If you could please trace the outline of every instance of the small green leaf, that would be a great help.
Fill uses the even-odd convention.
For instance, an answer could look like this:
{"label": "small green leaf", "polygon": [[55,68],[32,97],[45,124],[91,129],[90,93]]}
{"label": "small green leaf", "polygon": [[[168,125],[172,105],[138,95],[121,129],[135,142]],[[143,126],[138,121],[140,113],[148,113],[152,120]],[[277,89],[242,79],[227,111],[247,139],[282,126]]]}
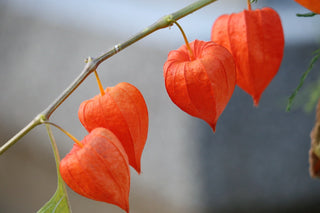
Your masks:
{"label": "small green leaf", "polygon": [[57,146],[51,129],[49,124],[46,124],[46,127],[49,138],[51,142],[52,148],[54,154],[56,165],[56,167],[58,182],[57,190],[53,196],[37,213],[62,213],[60,212],[66,213],[70,213],[71,211],[69,204],[68,196],[66,190],[65,184],[60,174],[59,167],[60,162],[60,158]]}
{"label": "small green leaf", "polygon": [[299,17],[312,17],[318,14],[311,12],[308,13],[302,14],[297,13],[296,16]]}
{"label": "small green leaf", "polygon": [[320,96],[320,75],[319,75],[316,80],[314,80],[309,83],[299,90],[299,95],[297,95],[294,101],[295,102],[291,110],[300,109],[302,109],[305,113],[309,114],[313,112],[314,112],[316,105]]}
{"label": "small green leaf", "polygon": [[320,77],[315,84],[314,82],[313,86],[312,84],[312,89],[310,93],[309,94],[309,100],[305,103],[304,108],[304,110],[308,113],[312,112],[315,108],[320,96]]}
{"label": "small green leaf", "polygon": [[296,96],[301,87],[302,87],[307,76],[312,69],[317,60],[320,58],[320,49],[317,50],[312,53],[316,55],[312,58],[312,59],[308,67],[308,68],[303,74],[300,79],[300,82],[296,89],[294,91],[289,98],[286,110],[287,111],[289,112],[291,109],[291,107]]}
{"label": "small green leaf", "polygon": [[59,174],[58,173],[59,178],[58,179],[58,186],[56,191],[52,198],[39,210],[38,211],[37,213],[61,213],[61,212],[65,213],[69,213],[71,212],[69,206],[68,199],[67,195],[65,191],[65,186],[63,181]]}

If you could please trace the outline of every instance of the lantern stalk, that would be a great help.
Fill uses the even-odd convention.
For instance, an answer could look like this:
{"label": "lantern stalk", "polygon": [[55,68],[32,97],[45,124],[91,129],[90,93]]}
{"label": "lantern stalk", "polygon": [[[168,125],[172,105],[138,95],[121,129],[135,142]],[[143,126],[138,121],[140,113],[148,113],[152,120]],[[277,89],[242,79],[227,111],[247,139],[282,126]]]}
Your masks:
{"label": "lantern stalk", "polygon": [[249,12],[251,9],[251,0],[247,0],[247,5]]}
{"label": "lantern stalk", "polygon": [[82,148],[83,146],[83,144],[71,134],[65,130],[61,127],[54,123],[48,121],[42,120],[41,119],[41,123],[45,124],[49,124],[57,128],[65,134],[75,142],[78,146]]}
{"label": "lantern stalk", "polygon": [[97,71],[95,69],[94,73],[98,84],[101,95],[101,96],[105,95],[105,92],[103,88],[102,84],[98,75]]}
{"label": "lantern stalk", "polygon": [[[94,72],[98,85],[101,95],[101,96],[105,95],[105,91],[104,90],[101,82],[97,72],[95,69]],[[86,63],[92,62],[93,59],[90,57],[89,57],[85,60],[85,64]]]}
{"label": "lantern stalk", "polygon": [[183,36],[185,43],[189,53],[190,60],[194,60],[195,58],[193,52],[194,51],[192,51],[187,38],[185,33],[184,32],[182,28],[178,22],[174,21],[174,22],[177,26],[181,32]]}

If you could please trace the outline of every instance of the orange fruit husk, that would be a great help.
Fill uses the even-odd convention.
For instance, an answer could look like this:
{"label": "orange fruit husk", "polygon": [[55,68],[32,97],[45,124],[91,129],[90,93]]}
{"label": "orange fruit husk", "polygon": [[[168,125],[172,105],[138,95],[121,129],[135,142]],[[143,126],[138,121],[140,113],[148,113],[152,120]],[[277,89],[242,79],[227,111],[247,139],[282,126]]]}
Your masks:
{"label": "orange fruit husk", "polygon": [[227,14],[221,16],[214,22],[211,33],[211,40],[227,48],[233,56],[236,64],[237,76],[237,85],[253,97],[255,107],[258,105],[262,94],[279,70],[283,56],[284,48],[284,34],[280,18],[277,12],[270,8],[261,8],[263,9],[249,10],[245,10],[239,13]]}
{"label": "orange fruit husk", "polygon": [[131,84],[124,82],[122,82],[113,87],[109,87],[105,89],[105,95],[100,94],[89,100],[82,102],[79,108],[78,115],[79,119],[83,125],[89,132],[98,127],[103,127],[109,129],[118,137],[124,148],[128,156],[130,165],[139,173],[141,172],[141,156],[147,139],[148,129],[148,113],[147,106],[143,97],[139,90]]}
{"label": "orange fruit husk", "polygon": [[70,152],[60,162],[59,168],[61,176],[67,185],[74,191],[81,195],[94,200],[110,203],[118,206],[129,213],[130,172],[127,155],[122,145],[116,136],[111,131],[104,128],[96,128],[89,133],[81,142],[84,145],[81,147],[77,144],[75,144]]}
{"label": "orange fruit husk", "polygon": [[168,94],[171,99],[179,108],[192,116],[202,119],[210,125],[213,131],[215,132],[217,120],[225,108],[234,91],[236,77],[235,66],[232,55],[228,51],[227,49],[211,41],[208,42],[196,40],[189,45],[193,54],[194,59],[190,59],[189,50],[185,44],[178,49],[170,52],[163,68],[166,89]]}

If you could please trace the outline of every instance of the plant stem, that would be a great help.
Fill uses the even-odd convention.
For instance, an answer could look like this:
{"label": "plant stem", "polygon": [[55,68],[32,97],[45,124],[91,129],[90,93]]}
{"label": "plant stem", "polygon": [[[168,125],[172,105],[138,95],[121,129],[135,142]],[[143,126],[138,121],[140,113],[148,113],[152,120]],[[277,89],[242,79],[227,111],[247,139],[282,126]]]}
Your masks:
{"label": "plant stem", "polygon": [[189,57],[191,61],[195,59],[194,56],[193,52],[189,44],[187,37],[182,28],[179,23],[175,21],[174,23],[177,25],[182,34],[187,48],[189,52]]}
{"label": "plant stem", "polygon": [[251,0],[247,0],[247,5],[249,12],[251,9]]}
{"label": "plant stem", "polygon": [[97,81],[101,96],[104,96],[105,94],[105,92],[99,77],[97,72],[95,69],[94,73]]}
{"label": "plant stem", "polygon": [[3,145],[0,148],[0,155],[2,154],[12,146],[24,136],[35,127],[40,124],[41,124],[40,120],[44,118],[44,115],[40,114],[37,116],[28,124],[22,129],[13,137],[9,140]]}
{"label": "plant stem", "polygon": [[67,131],[63,129],[63,128],[56,124],[48,121],[41,121],[41,123],[43,123],[47,125],[51,125],[57,128],[65,134],[71,139],[80,147],[82,148],[83,146],[83,144],[71,134]]}
{"label": "plant stem", "polygon": [[148,27],[138,33],[124,42],[116,45],[104,54],[96,58],[89,57],[85,66],[81,72],[67,88],[40,114],[24,128],[0,148],[0,155],[4,152],[14,144],[21,138],[37,125],[41,124],[40,120],[50,120],[49,119],[51,115],[72,93],[91,73],[95,71],[100,64],[104,61],[127,47],[156,31],[170,26],[176,21],[218,0],[199,0],[175,12],[168,15],[164,16],[154,23]]}

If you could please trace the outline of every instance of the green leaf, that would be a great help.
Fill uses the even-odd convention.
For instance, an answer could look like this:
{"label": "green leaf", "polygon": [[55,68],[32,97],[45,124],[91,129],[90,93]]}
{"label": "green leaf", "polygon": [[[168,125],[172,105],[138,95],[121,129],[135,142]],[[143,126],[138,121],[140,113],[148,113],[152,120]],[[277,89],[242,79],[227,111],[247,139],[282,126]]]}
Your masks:
{"label": "green leaf", "polygon": [[305,103],[304,108],[305,112],[309,113],[313,111],[315,108],[320,96],[320,77],[313,85],[312,83],[312,88],[308,96],[309,100]]}
{"label": "green leaf", "polygon": [[296,89],[294,91],[289,98],[286,111],[288,111],[288,113],[291,109],[291,107],[296,96],[298,92],[301,88],[302,87],[307,76],[312,69],[314,65],[320,57],[320,49],[317,50],[312,53],[316,55],[312,58],[312,59],[308,67],[308,68],[303,74],[300,79],[300,82]]}
{"label": "green leaf", "polygon": [[56,191],[52,198],[39,210],[38,211],[37,213],[59,213],[64,212],[62,213],[67,213],[71,212],[69,206],[68,197],[65,191],[65,185],[59,173],[58,182],[58,186]]}
{"label": "green leaf", "polygon": [[46,124],[46,126],[49,138],[51,142],[52,148],[54,154],[56,166],[58,180],[58,184],[57,189],[54,195],[53,196],[37,213],[62,213],[60,212],[66,213],[70,213],[71,211],[69,204],[68,196],[66,190],[65,184],[60,174],[59,167],[60,162],[60,158],[57,146],[51,129],[49,124]]}
{"label": "green leaf", "polygon": [[314,112],[316,105],[320,96],[320,75],[319,75],[316,80],[314,80],[310,82],[299,90],[299,95],[297,95],[294,101],[294,105],[292,106],[291,110],[302,109],[305,113],[309,114]]}
{"label": "green leaf", "polygon": [[317,14],[313,12],[308,12],[310,13],[301,14],[297,13],[296,16],[299,17],[312,17],[316,15],[317,15]]}

